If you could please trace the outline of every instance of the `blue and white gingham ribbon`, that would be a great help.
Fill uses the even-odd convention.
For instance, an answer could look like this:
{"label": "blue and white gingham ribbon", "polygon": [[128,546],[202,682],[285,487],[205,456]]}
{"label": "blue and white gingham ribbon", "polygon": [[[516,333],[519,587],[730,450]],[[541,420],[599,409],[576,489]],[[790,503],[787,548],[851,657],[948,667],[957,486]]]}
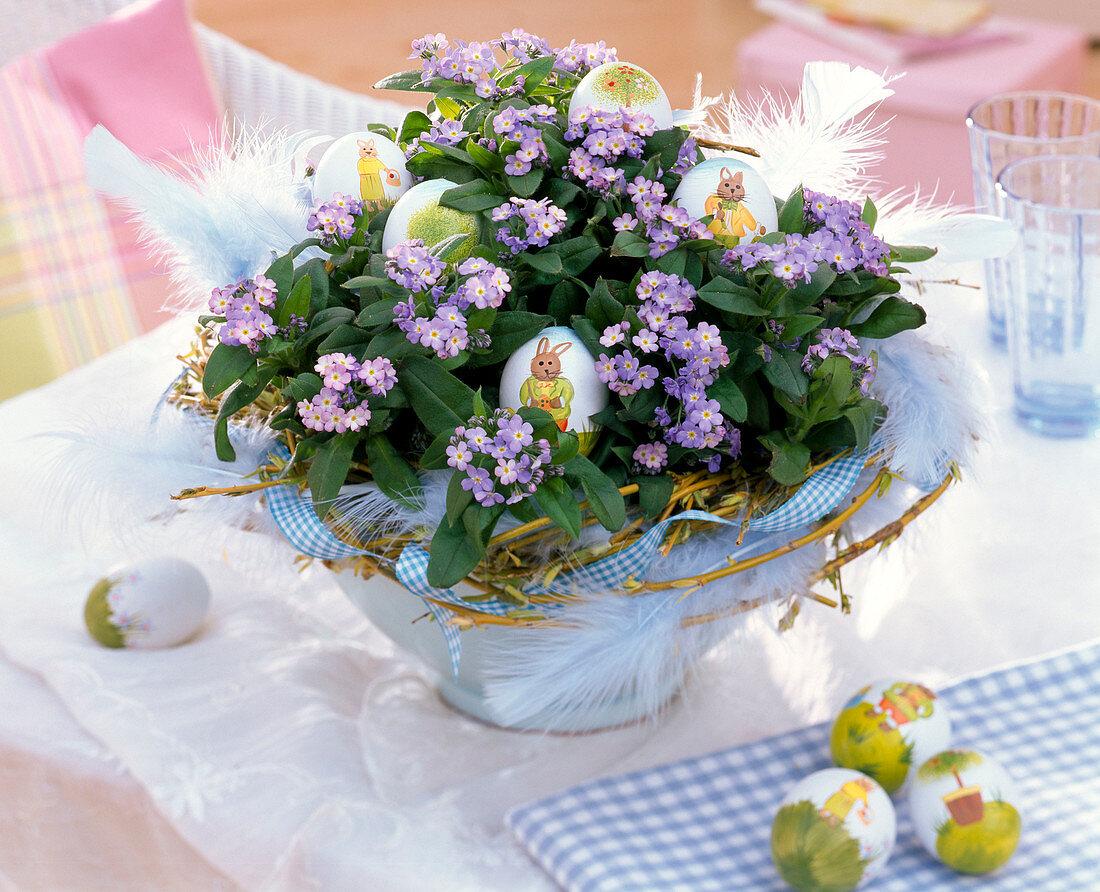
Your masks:
{"label": "blue and white gingham ribbon", "polygon": [[[652,565],[668,527],[674,523],[691,520],[741,527],[742,521],[731,521],[703,511],[689,510],[673,516],[653,526],[633,545],[588,566],[560,575],[549,585],[531,587],[530,593],[570,591],[577,581],[589,588],[619,589],[629,577],[641,578]],[[750,531],[766,533],[791,531],[819,519],[834,509],[851,489],[866,461],[866,455],[859,454],[836,460],[814,474],[803,483],[793,497],[773,512],[747,522]],[[302,553],[315,557],[333,560],[363,555],[370,552],[339,540],[318,518],[309,497],[292,485],[267,490],[267,503],[274,520],[288,540]],[[457,676],[461,655],[461,635],[452,620],[454,613],[437,602],[449,602],[458,606],[470,606],[452,590],[433,587],[427,580],[428,552],[419,545],[409,544],[403,550],[395,569],[398,580],[406,589],[424,599],[426,606],[439,623],[447,644],[453,672]],[[514,606],[496,599],[477,602],[478,611],[505,616]],[[285,460],[290,454],[280,447],[279,453]]]}

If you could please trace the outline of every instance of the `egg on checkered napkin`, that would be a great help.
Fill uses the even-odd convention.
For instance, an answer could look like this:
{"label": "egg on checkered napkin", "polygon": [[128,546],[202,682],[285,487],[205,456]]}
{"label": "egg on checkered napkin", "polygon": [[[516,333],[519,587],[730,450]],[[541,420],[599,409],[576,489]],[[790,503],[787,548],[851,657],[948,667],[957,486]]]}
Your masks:
{"label": "egg on checkered napkin", "polygon": [[608,62],[596,67],[585,75],[575,89],[569,104],[569,117],[586,107],[612,113],[622,109],[635,113],[644,112],[653,118],[656,131],[672,128],[673,116],[671,105],[663,88],[651,74],[639,66],[626,62]]}
{"label": "egg on checkered napkin", "polygon": [[418,239],[428,248],[445,245],[437,249],[448,262],[455,263],[467,258],[477,243],[480,231],[478,217],[474,214],[439,205],[441,195],[458,184],[446,179],[431,179],[417,184],[400,197],[389,213],[383,233],[382,248],[386,254],[401,242]]}
{"label": "egg on checkered napkin", "polygon": [[1016,785],[1004,767],[983,752],[961,749],[948,749],[934,755],[919,766],[909,792],[911,818],[918,837],[925,849],[952,869],[967,874],[985,874],[997,869],[1009,860],[1017,848],[1022,828],[1021,816],[1017,806],[1020,798]]}
{"label": "egg on checkered napkin", "polygon": [[831,768],[818,771],[799,781],[785,796],[772,824],[771,845],[773,860],[779,873],[788,884],[799,892],[846,892],[871,880],[882,873],[896,840],[896,816],[890,797],[875,780],[860,772],[844,768]]}
{"label": "egg on checkered napkin", "polygon": [[411,187],[413,181],[406,167],[404,154],[394,141],[368,130],[345,135],[329,145],[317,162],[311,186],[314,201],[330,202],[336,192],[364,203],[368,209],[378,210],[386,203],[394,202]]}
{"label": "egg on checkered napkin", "polygon": [[85,603],[84,619],[89,632],[96,641],[107,647],[149,649],[174,646],[191,638],[200,628],[207,614],[211,600],[210,589],[202,573],[193,564],[174,557],[156,556],[117,565],[94,585]]}
{"label": "egg on checkered napkin", "polygon": [[919,683],[889,679],[864,686],[850,697],[834,721],[830,737],[831,754],[836,765],[865,772],[879,782],[889,794],[902,788],[915,767],[950,744],[951,724],[947,708],[934,692]]}

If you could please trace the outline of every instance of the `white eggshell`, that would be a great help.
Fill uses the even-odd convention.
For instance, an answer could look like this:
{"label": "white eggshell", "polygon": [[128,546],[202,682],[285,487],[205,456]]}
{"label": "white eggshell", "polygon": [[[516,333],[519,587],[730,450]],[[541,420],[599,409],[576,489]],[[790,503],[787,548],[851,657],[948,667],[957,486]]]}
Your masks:
{"label": "white eggshell", "polygon": [[1008,861],[1017,847],[1022,827],[1019,792],[1008,772],[997,762],[980,751],[951,749],[936,754],[918,767],[909,792],[910,815],[917,835],[926,850],[954,870],[969,874],[984,874],[996,869]]}
{"label": "white eggshell", "polygon": [[[586,454],[595,442],[600,426],[590,419],[609,405],[609,391],[596,372],[594,358],[574,331],[565,326],[554,326],[545,329],[514,352],[505,364],[500,383],[500,406],[517,410],[524,406],[539,406],[541,402],[559,424],[579,434],[582,454]],[[541,364],[551,362],[547,354],[555,356],[560,364],[560,375],[552,379],[540,378]],[[562,406],[553,408],[548,402],[557,398]]]}
{"label": "white eggshell", "polygon": [[672,197],[672,202],[698,219],[708,216],[715,217],[708,227],[717,239],[731,246],[756,240],[768,233],[776,231],[778,224],[778,215],[775,200],[766,182],[750,164],[730,156],[719,156],[699,163],[685,174]]}
{"label": "white eggshell", "polygon": [[900,790],[922,762],[950,744],[951,722],[946,705],[928,688],[917,683],[888,678],[863,687],[845,703],[833,724],[830,743],[834,761],[839,766],[858,770],[870,775],[890,793]]}
{"label": "white eggshell", "polygon": [[[782,877],[801,892],[812,892],[825,886],[827,878],[836,890],[855,888],[881,874],[896,842],[896,815],[889,796],[873,779],[859,772],[843,768],[829,768],[811,774],[794,785],[784,798],[773,822],[771,840],[773,859]],[[815,828],[812,834],[806,831],[811,827]]]}
{"label": "white eggshell", "polygon": [[458,249],[448,253],[448,262],[457,262],[466,257],[477,244],[479,229],[478,217],[473,214],[439,206],[439,200],[443,193],[457,185],[453,182],[445,179],[426,180],[414,186],[400,198],[390,211],[383,233],[382,247],[384,252],[388,252],[399,243],[412,239],[421,239],[426,247],[430,248],[451,236],[464,233],[469,236]]}
{"label": "white eggshell", "polygon": [[395,201],[411,187],[412,178],[406,167],[404,153],[394,142],[383,136],[367,131],[349,134],[336,140],[325,151],[316,165],[311,189],[314,201],[330,201],[337,192],[365,202]]}
{"label": "white eggshell", "polygon": [[85,622],[94,638],[106,646],[149,649],[174,646],[193,636],[201,626],[209,609],[211,596],[208,584],[200,571],[190,563],[174,557],[152,557],[113,567],[92,589],[85,606]]}
{"label": "white eggshell", "polygon": [[664,90],[654,77],[639,66],[624,62],[608,62],[594,69],[584,76],[574,91],[569,107],[570,117],[576,111],[587,106],[614,113],[621,108],[635,113],[644,112],[653,117],[656,130],[672,128],[673,121],[671,105]]}

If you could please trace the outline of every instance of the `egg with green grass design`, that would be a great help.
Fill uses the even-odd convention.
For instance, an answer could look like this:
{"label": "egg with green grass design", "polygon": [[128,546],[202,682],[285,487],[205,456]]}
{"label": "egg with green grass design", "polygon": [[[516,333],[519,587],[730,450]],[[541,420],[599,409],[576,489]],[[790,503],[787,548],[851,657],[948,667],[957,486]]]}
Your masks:
{"label": "egg with green grass design", "polygon": [[949,749],[937,753],[919,766],[909,793],[911,818],[918,837],[925,849],[952,869],[965,874],[986,874],[1004,865],[1011,857],[1018,846],[1023,824],[1019,808],[1020,796],[1016,785],[1004,767],[984,753],[972,750]]}
{"label": "egg with green grass design", "polygon": [[848,892],[882,874],[896,841],[896,817],[890,797],[873,779],[859,772],[842,768],[820,770],[802,779],[788,791],[772,823],[771,848],[774,863],[784,881],[799,892]]}
{"label": "egg with green grass design", "polygon": [[92,588],[85,603],[84,618],[87,629],[96,641],[107,647],[149,649],[174,646],[194,636],[205,620],[211,600],[209,587],[203,575],[195,566],[178,558],[158,556],[118,565],[109,570]]}
{"label": "egg with green grass design", "polygon": [[890,793],[901,789],[917,766],[950,743],[951,725],[947,708],[933,691],[921,684],[888,678],[863,687],[850,697],[835,720],[830,734],[830,746],[833,759],[838,766],[855,769],[870,775]]}
{"label": "egg with green grass design", "polygon": [[384,252],[388,252],[399,243],[415,239],[421,240],[426,248],[449,262],[458,262],[468,257],[479,241],[480,227],[478,217],[473,214],[441,206],[438,199],[447,191],[455,187],[455,183],[445,179],[426,180],[414,186],[399,199],[389,212],[383,233],[382,247]]}

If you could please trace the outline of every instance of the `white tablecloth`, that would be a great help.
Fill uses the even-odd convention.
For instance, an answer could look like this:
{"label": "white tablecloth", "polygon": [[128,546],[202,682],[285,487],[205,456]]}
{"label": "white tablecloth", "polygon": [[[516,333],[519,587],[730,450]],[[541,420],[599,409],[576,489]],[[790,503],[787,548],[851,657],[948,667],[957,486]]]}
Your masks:
{"label": "white tablecloth", "polygon": [[[1052,441],[1025,432],[1011,421],[1007,359],[986,345],[980,293],[944,287],[924,296],[933,337],[969,354],[986,371],[990,428],[973,471],[884,554],[856,562],[844,575],[855,605],[850,617],[808,601],[790,632],[777,633],[775,611],[757,611],[728,645],[709,657],[699,677],[661,721],[581,736],[518,734],[484,726],[444,707],[416,663],[403,657],[351,607],[320,564],[298,571],[289,545],[203,517],[202,508],[173,516],[165,493],[165,516],[143,524],[119,513],[126,493],[117,489],[90,500],[49,462],[62,441],[28,435],[108,421],[123,430],[146,417],[175,372],[191,328],[174,323],[39,390],[0,404],[0,556],[0,888],[97,888],[546,889],[551,883],[504,831],[500,817],[510,807],[583,780],[698,754],[826,719],[862,682],[897,673],[935,684],[1100,636],[1100,510],[1094,485],[1100,474],[1099,441]],[[196,641],[164,652],[111,651],[95,645],[82,629],[82,605],[91,583],[113,562],[149,553],[173,553],[201,565],[214,591],[212,615]]]}

